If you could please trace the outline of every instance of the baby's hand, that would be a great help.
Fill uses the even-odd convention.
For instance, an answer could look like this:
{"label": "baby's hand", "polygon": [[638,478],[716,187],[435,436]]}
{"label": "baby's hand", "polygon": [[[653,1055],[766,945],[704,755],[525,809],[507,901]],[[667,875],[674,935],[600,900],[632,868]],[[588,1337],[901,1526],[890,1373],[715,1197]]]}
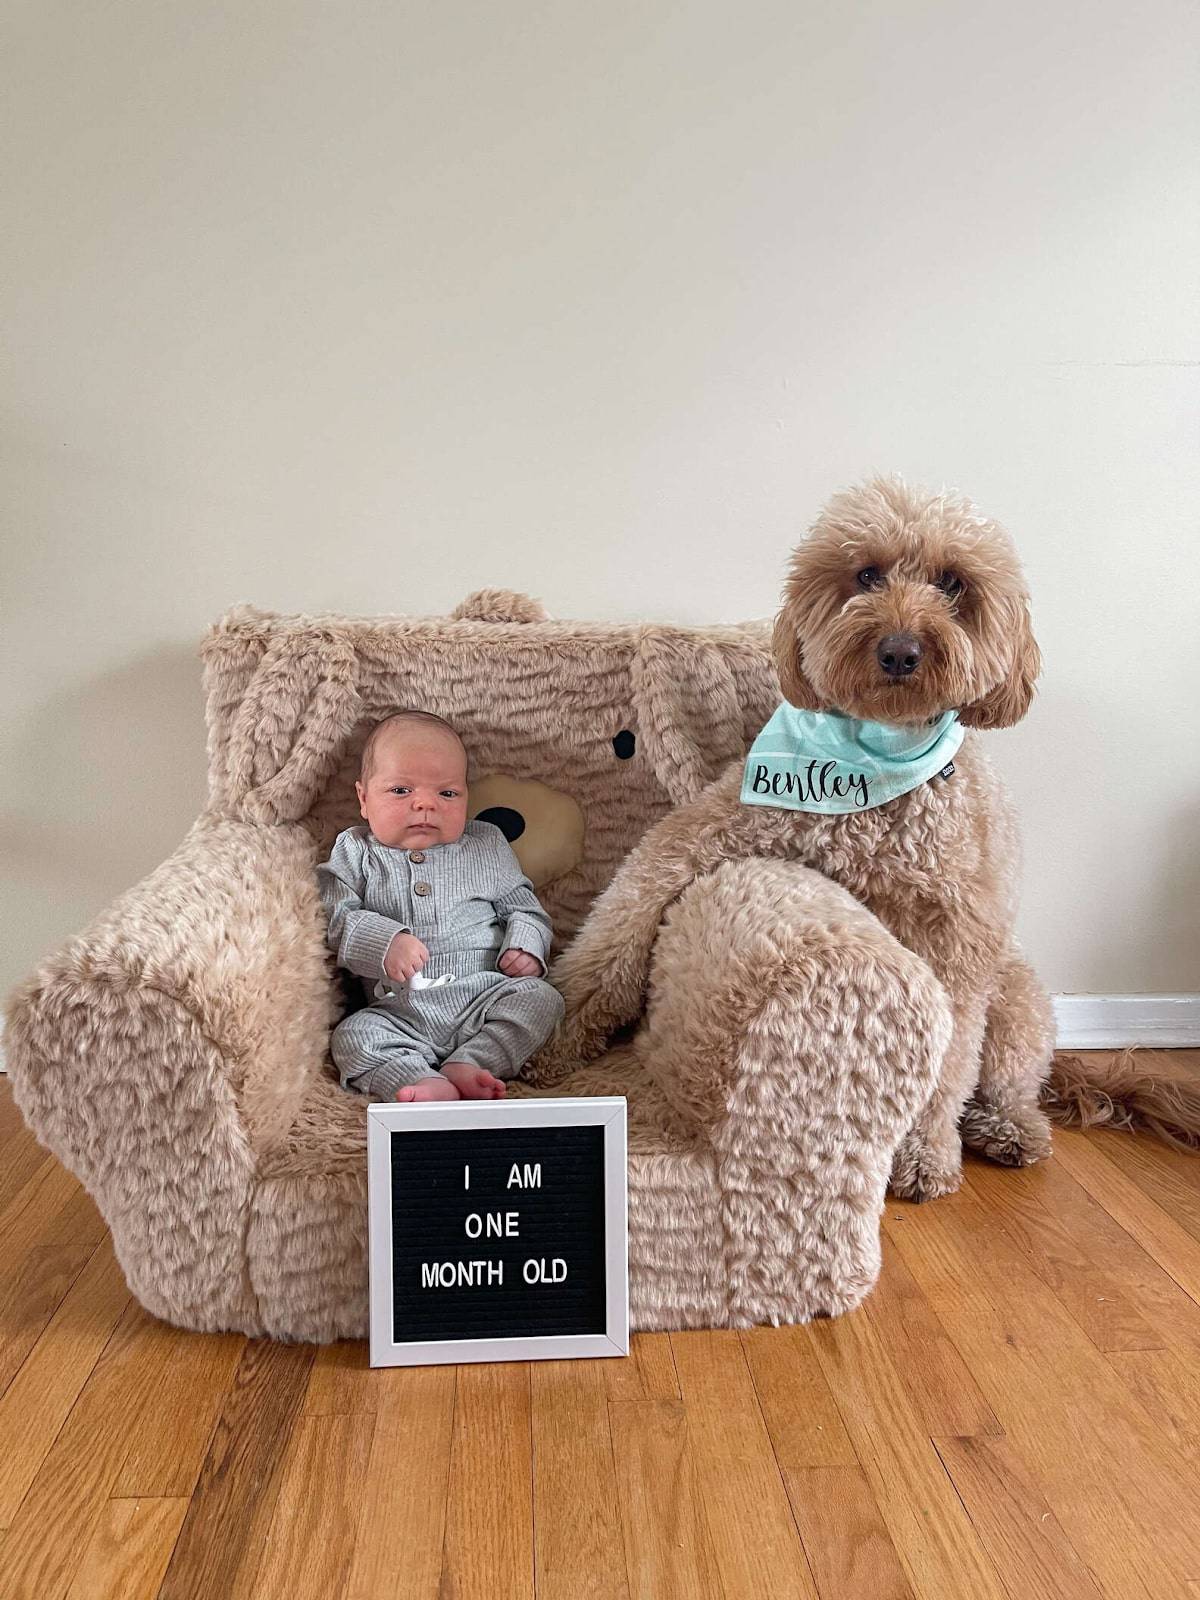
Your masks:
{"label": "baby's hand", "polygon": [[511,977],[536,977],[541,975],[543,968],[539,959],[528,952],[512,947],[505,951],[499,958],[498,967],[505,974]]}
{"label": "baby's hand", "polygon": [[429,958],[429,952],[423,942],[409,934],[398,933],[393,938],[385,955],[384,969],[388,977],[397,983],[402,983],[424,967]]}

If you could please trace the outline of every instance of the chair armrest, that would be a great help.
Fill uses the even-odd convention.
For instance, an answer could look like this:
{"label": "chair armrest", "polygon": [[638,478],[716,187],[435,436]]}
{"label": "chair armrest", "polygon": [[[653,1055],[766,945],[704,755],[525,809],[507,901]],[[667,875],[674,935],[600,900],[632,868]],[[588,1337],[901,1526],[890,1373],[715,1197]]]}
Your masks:
{"label": "chair armrest", "polygon": [[175,854],[48,960],[9,997],[6,1020],[6,1055],[17,1101],[34,1131],[86,1184],[108,1221],[131,1288],[156,1314],[195,1327],[258,1327],[244,1263],[244,1223],[259,1160],[285,1134],[307,1078],[323,1062],[334,998],[325,956],[323,917],[313,878],[314,847],[305,830],[201,818]]}
{"label": "chair armrest", "polygon": [[729,1242],[731,1294],[745,1322],[794,1320],[798,1282],[809,1314],[842,1312],[858,1302],[875,1281],[879,1267],[878,1221],[896,1148],[929,1096],[949,1039],[952,1022],[945,994],[927,964],[896,941],[873,914],[832,881],[796,863],[756,859],[726,862],[691,885],[670,910],[655,944],[646,1021],[637,1039],[638,1056],[677,1112],[715,1150]]}

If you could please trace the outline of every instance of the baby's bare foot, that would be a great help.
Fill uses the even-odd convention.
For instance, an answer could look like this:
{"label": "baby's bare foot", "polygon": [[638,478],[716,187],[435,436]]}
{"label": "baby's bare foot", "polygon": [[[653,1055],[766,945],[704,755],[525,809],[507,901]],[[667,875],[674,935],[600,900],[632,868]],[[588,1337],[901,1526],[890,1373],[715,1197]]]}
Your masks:
{"label": "baby's bare foot", "polygon": [[416,1084],[403,1087],[398,1091],[395,1098],[398,1102],[431,1101],[447,1101],[462,1098],[459,1090],[454,1083],[438,1074],[420,1080]]}
{"label": "baby's bare foot", "polygon": [[471,1063],[450,1061],[444,1064],[441,1070],[443,1075],[464,1099],[498,1099],[505,1097],[506,1089],[505,1083],[485,1069]]}

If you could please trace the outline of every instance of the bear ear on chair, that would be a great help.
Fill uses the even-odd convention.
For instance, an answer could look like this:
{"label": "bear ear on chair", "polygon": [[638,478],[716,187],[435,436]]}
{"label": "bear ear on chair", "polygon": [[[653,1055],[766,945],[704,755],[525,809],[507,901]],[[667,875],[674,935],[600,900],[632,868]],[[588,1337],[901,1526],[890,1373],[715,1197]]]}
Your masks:
{"label": "bear ear on chair", "polygon": [[335,770],[345,742],[361,717],[355,653],[349,640],[332,630],[282,631],[269,645],[234,715],[225,759],[226,803],[246,820],[274,824],[299,820],[306,816]]}
{"label": "bear ear on chair", "polygon": [[722,650],[716,645],[658,628],[645,628],[638,639],[632,663],[632,683],[641,739],[645,740],[660,786],[676,805],[691,799],[718,776],[730,761],[742,753],[743,716],[735,678]]}
{"label": "bear ear on chair", "polygon": [[503,589],[487,588],[470,593],[451,614],[452,620],[464,620],[529,623],[548,621],[549,617],[541,602],[523,593]]}

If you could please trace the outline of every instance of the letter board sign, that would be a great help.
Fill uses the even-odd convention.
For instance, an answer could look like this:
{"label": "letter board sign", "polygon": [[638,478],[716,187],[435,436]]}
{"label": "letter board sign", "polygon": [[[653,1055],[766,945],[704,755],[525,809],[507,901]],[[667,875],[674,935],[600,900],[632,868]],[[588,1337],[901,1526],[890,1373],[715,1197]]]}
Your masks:
{"label": "letter board sign", "polygon": [[628,1349],[626,1105],[624,1098],[569,1098],[476,1102],[370,1105],[368,1112],[371,1364],[388,1365],[624,1355]]}

